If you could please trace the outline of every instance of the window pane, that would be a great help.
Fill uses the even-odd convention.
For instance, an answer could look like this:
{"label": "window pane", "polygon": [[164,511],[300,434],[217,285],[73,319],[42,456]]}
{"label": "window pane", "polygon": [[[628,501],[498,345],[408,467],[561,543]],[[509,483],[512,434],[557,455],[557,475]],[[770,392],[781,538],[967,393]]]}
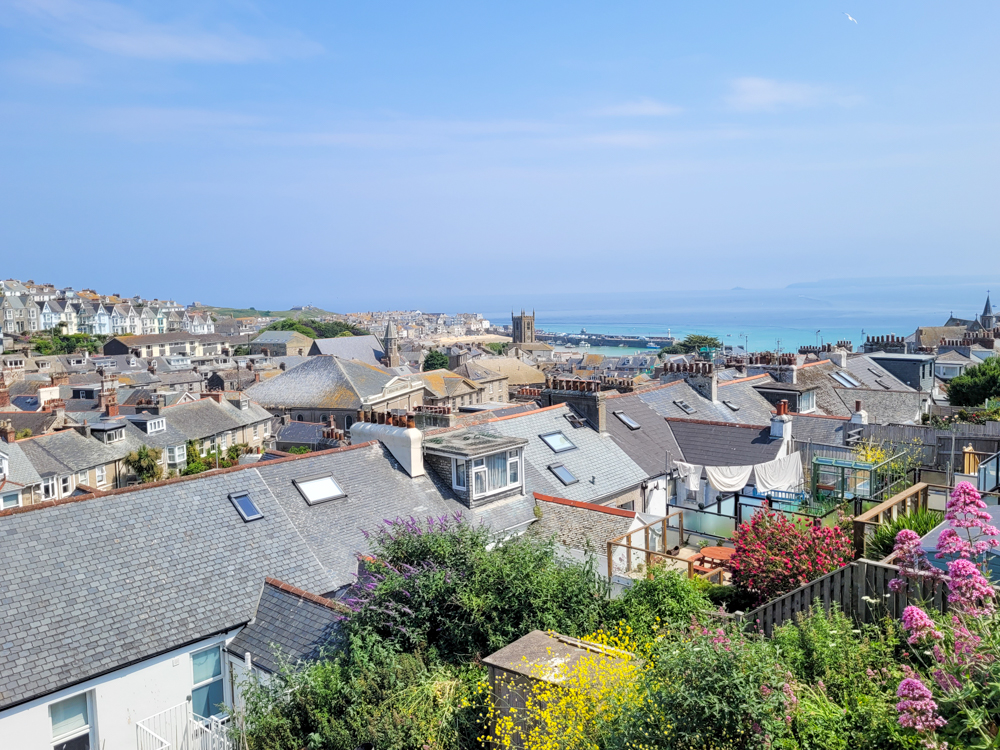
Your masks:
{"label": "window pane", "polygon": [[502,453],[487,456],[488,483],[491,491],[501,489],[507,485],[507,462],[506,453]]}
{"label": "window pane", "polygon": [[517,484],[519,481],[519,464],[518,460],[514,459],[509,462],[509,480],[511,484]]}
{"label": "window pane", "polygon": [[88,732],[80,736],[63,742],[59,742],[53,745],[54,750],[91,750],[90,733]]}
{"label": "window pane", "polygon": [[576,447],[562,432],[555,432],[540,436],[552,450],[556,452],[560,452],[572,449]]}
{"label": "window pane", "polygon": [[332,477],[322,477],[316,479],[297,482],[297,486],[310,504],[344,496],[344,492]]}
{"label": "window pane", "polygon": [[18,502],[19,494],[11,494],[3,496],[2,501],[2,509],[6,509],[16,507],[18,507]]}
{"label": "window pane", "polygon": [[455,464],[455,485],[459,487],[466,487],[466,465],[465,461],[457,460]]}
{"label": "window pane", "polygon": [[486,491],[486,472],[483,470],[474,471],[475,489],[475,494],[484,494]]}
{"label": "window pane", "polygon": [[53,704],[50,708],[53,738],[57,738],[86,727],[89,723],[88,717],[87,694],[84,693]]}
{"label": "window pane", "polygon": [[194,684],[198,684],[218,676],[221,674],[221,660],[220,651],[217,647],[192,654],[193,672],[193,680]]}
{"label": "window pane", "polygon": [[192,690],[192,710],[195,715],[207,718],[217,714],[221,712],[218,706],[224,702],[223,681],[219,679],[207,685]]}

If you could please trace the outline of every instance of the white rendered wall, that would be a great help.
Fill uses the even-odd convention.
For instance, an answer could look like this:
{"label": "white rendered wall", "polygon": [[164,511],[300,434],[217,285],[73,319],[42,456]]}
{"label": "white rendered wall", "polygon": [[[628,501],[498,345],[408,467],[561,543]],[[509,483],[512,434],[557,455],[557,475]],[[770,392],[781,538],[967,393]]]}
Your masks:
{"label": "white rendered wall", "polygon": [[[134,750],[136,746],[136,723],[185,701],[191,694],[193,675],[190,654],[215,644],[224,644],[239,632],[235,630],[226,634],[203,640],[194,645],[174,651],[10,709],[0,712],[0,747],[21,750],[51,750],[52,744],[49,705],[65,698],[92,690],[94,713],[89,720],[97,726],[97,749],[116,750]],[[225,695],[229,701],[230,693],[225,658],[223,672],[226,685]]]}

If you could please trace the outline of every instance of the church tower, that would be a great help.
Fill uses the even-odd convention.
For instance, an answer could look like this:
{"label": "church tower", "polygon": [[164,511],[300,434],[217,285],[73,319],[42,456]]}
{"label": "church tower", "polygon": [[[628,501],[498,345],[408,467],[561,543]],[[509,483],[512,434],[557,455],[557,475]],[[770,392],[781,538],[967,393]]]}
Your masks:
{"label": "church tower", "polygon": [[993,312],[989,292],[982,315],[980,317],[980,323],[984,329],[988,331],[993,329],[996,325],[996,317]]}
{"label": "church tower", "polygon": [[386,327],[385,333],[383,338],[384,360],[387,367],[396,367],[400,366],[400,361],[398,337],[397,331],[395,325],[390,321]]}
{"label": "church tower", "polygon": [[535,342],[535,317],[534,310],[528,316],[522,308],[521,315],[515,315],[512,313],[512,322],[513,342],[514,344]]}

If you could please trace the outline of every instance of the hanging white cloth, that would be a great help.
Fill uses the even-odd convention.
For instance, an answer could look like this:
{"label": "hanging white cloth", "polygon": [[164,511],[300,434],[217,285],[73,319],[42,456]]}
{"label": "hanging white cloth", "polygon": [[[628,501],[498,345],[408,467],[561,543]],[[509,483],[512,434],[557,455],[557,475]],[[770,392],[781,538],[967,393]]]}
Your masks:
{"label": "hanging white cloth", "polygon": [[736,492],[743,489],[748,483],[751,473],[754,469],[753,465],[738,466],[706,466],[705,469],[709,482],[714,489],[720,492]]}
{"label": "hanging white cloth", "polygon": [[702,469],[701,465],[690,464],[675,460],[674,464],[687,489],[694,491],[698,491],[700,487]]}
{"label": "hanging white cloth", "polygon": [[763,492],[776,491],[788,491],[800,489],[804,483],[804,477],[800,454],[796,452],[787,456],[754,466],[756,480],[755,485],[758,491]]}

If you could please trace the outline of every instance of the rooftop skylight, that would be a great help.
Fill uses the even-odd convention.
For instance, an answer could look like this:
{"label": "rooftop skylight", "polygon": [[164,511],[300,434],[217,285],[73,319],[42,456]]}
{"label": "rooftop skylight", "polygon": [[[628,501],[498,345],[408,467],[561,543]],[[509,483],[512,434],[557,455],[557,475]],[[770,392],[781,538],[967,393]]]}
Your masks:
{"label": "rooftop skylight", "polygon": [[540,435],[541,438],[554,452],[559,453],[575,449],[577,447],[560,431]]}
{"label": "rooftop skylight", "polygon": [[548,467],[551,472],[566,486],[574,484],[579,481],[571,472],[571,471],[562,464],[555,464]]}
{"label": "rooftop skylight", "polygon": [[328,475],[323,475],[299,480],[293,480],[293,484],[309,505],[313,505],[335,499],[346,497],[345,493],[333,477]]}
{"label": "rooftop skylight", "polygon": [[259,519],[263,517],[262,513],[255,504],[247,492],[229,494],[229,499],[237,510],[244,521],[247,522]]}
{"label": "rooftop skylight", "polygon": [[830,374],[840,384],[848,388],[857,388],[861,386],[861,383],[851,375],[844,371],[838,371]]}
{"label": "rooftop skylight", "polygon": [[622,411],[614,411],[613,414],[625,425],[631,430],[640,430],[641,425]]}
{"label": "rooftop skylight", "polygon": [[688,414],[692,414],[696,412],[696,409],[687,404],[683,399],[676,399],[673,403],[681,409]]}
{"label": "rooftop skylight", "polygon": [[728,408],[734,412],[739,412],[740,406],[729,400],[723,400],[722,403],[728,407]]}

